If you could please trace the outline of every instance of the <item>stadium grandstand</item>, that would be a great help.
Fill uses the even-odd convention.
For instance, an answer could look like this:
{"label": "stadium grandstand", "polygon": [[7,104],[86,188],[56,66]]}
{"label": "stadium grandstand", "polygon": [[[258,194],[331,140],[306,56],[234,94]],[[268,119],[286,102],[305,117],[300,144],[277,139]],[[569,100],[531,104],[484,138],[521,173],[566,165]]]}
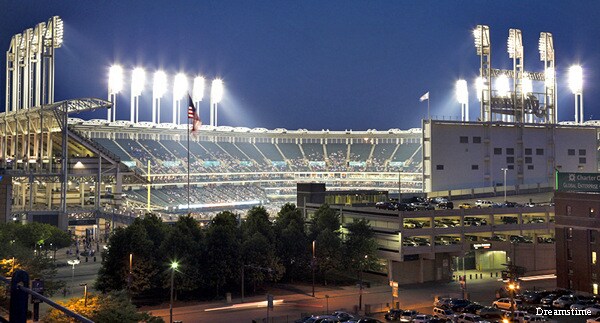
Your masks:
{"label": "stadium grandstand", "polygon": [[[395,195],[401,186],[402,192],[422,192],[422,158],[420,129],[378,131],[374,130],[362,131],[317,131],[276,129],[274,130],[207,126],[203,125],[198,134],[190,136],[189,148],[190,188],[190,209],[202,216],[222,209],[237,209],[259,205],[266,206],[296,201],[296,182],[325,182],[329,190],[372,189],[384,189]],[[73,118],[68,120],[71,129],[90,139],[116,155],[134,172],[145,178],[151,178],[150,203],[152,209],[167,212],[188,212],[187,190],[188,148],[186,127],[172,124],[130,123],[126,121],[84,120]],[[124,204],[133,209],[146,209],[148,202],[147,185],[142,183],[123,184]]]}

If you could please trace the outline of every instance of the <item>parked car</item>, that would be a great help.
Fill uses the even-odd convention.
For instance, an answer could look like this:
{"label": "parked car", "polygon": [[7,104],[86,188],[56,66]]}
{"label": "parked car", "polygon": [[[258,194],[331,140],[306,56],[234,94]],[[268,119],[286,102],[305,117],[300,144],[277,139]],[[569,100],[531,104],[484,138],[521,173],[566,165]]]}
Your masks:
{"label": "parked car", "polygon": [[596,317],[598,318],[590,318],[586,320],[586,323],[599,323],[600,321],[600,317]]}
{"label": "parked car", "polygon": [[433,318],[431,315],[419,314],[413,318],[412,323],[430,323],[431,319]]}
{"label": "parked car", "polygon": [[478,303],[474,302],[472,302],[472,303],[463,308],[463,313],[467,313],[476,314],[477,310],[478,310],[484,307]]}
{"label": "parked car", "polygon": [[537,315],[527,315],[523,318],[522,322],[525,323],[545,323],[549,322],[547,318],[545,316]]}
{"label": "parked car", "polygon": [[455,312],[463,312],[464,308],[470,304],[472,303],[468,300],[464,299],[454,299],[452,300],[451,300],[449,304],[448,303],[450,309]]}
{"label": "parked car", "polygon": [[478,200],[475,202],[475,206],[479,208],[490,208],[494,206],[494,203],[488,200]]}
{"label": "parked car", "polygon": [[403,322],[411,322],[413,319],[418,313],[416,310],[405,310],[400,317],[400,321]]}
{"label": "parked car", "polygon": [[439,298],[438,300],[434,301],[433,306],[436,307],[443,307],[450,303],[453,298]]}
{"label": "parked car", "polygon": [[358,320],[357,323],[383,323],[383,322],[375,318],[367,317],[365,317]]}
{"label": "parked car", "polygon": [[399,309],[390,309],[384,316],[385,319],[389,321],[392,321],[399,320],[403,312],[403,310]]}
{"label": "parked car", "polygon": [[553,293],[551,294],[550,294],[540,300],[540,304],[546,306],[552,306],[552,302],[558,298],[560,297],[560,295]]}
{"label": "parked car", "polygon": [[552,306],[559,309],[567,309],[573,304],[577,301],[577,300],[574,295],[564,295],[552,301]]}
{"label": "parked car", "polygon": [[493,307],[506,310],[510,310],[513,305],[515,309],[520,307],[522,305],[522,301],[517,299],[514,299],[512,303],[510,298],[500,298],[492,303],[492,307]]}
{"label": "parked car", "polygon": [[467,202],[459,204],[458,208],[461,209],[470,209],[474,207],[471,203],[465,203]]}
{"label": "parked car", "polygon": [[569,308],[572,310],[582,310],[595,304],[591,299],[581,299],[583,300],[579,300],[572,304]]}
{"label": "parked car", "polygon": [[438,307],[434,307],[433,310],[433,315],[435,318],[439,318],[449,320],[454,320],[455,316],[453,311],[449,309]]}
{"label": "parked car", "polygon": [[343,311],[336,311],[331,314],[331,315],[336,316],[339,320],[343,322],[346,321],[357,318],[355,316],[347,312]]}
{"label": "parked car", "polygon": [[467,313],[462,313],[456,318],[456,322],[459,323],[475,323],[484,321],[485,320],[481,317],[475,314]]}
{"label": "parked car", "polygon": [[328,315],[321,315],[317,316],[313,316],[308,319],[309,320],[304,321],[304,323],[339,323],[340,321],[336,316]]}
{"label": "parked car", "polygon": [[505,311],[504,316],[505,319],[509,319],[513,318],[513,320],[517,322],[521,322],[523,321],[525,316],[529,316],[530,314],[524,311],[515,311],[513,312],[509,311]]}
{"label": "parked car", "polygon": [[590,311],[590,315],[593,316],[599,316],[600,314],[600,306],[599,304],[595,304],[586,308],[585,309],[586,311]]}
{"label": "parked car", "polygon": [[476,311],[476,314],[486,319],[501,319],[503,316],[503,311],[497,308],[491,307],[484,307]]}

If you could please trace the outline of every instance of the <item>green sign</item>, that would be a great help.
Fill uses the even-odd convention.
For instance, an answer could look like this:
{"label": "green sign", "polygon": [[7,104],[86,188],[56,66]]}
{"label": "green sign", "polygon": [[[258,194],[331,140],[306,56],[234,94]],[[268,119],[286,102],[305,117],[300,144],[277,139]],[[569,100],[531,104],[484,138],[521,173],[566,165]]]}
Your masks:
{"label": "green sign", "polygon": [[555,188],[559,191],[572,192],[596,192],[600,193],[600,173],[566,173],[558,172],[557,174],[556,183],[557,187]]}

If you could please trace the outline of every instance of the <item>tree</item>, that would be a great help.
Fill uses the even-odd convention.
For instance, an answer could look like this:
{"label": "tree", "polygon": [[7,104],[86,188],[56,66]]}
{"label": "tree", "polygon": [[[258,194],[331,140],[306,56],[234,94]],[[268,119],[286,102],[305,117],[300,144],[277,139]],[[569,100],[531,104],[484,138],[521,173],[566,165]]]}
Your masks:
{"label": "tree", "polygon": [[364,219],[353,219],[353,222],[347,225],[348,234],[346,236],[346,240],[344,243],[344,262],[346,268],[353,268],[356,272],[358,277],[362,271],[369,270],[375,270],[379,269],[379,262],[377,256],[378,245],[375,239],[375,235],[370,226],[368,220]]}
{"label": "tree", "polygon": [[210,287],[214,288],[217,296],[225,285],[229,283],[236,282],[241,264],[241,252],[240,233],[237,224],[237,216],[231,212],[225,211],[217,214],[210,224],[207,229],[205,246],[206,250],[206,261],[205,265],[207,274],[206,280]]}
{"label": "tree", "polygon": [[299,209],[293,204],[287,202],[278,213],[274,226],[276,238],[276,254],[281,260],[282,265],[286,267],[286,277],[292,280],[297,279],[301,279],[307,275],[307,270],[310,266],[310,243],[305,228],[303,215]]}
{"label": "tree", "polygon": [[[165,322],[159,317],[155,317],[145,312],[138,312],[136,308],[130,301],[126,293],[122,292],[112,292],[114,293],[96,295],[92,294],[88,294],[87,307],[84,303],[84,299],[80,298],[73,298],[64,303],[58,302],[60,304],[75,312],[88,318],[98,323],[127,322],[157,322]],[[51,308],[43,319],[44,322],[77,322],[57,309]]]}
{"label": "tree", "polygon": [[318,269],[326,285],[328,279],[333,277],[341,268],[342,262],[342,241],[339,234],[340,224],[340,219],[338,213],[332,209],[327,204],[323,204],[315,213],[311,220],[310,233],[310,237],[315,243],[315,253]]}
{"label": "tree", "polygon": [[261,206],[256,206],[248,211],[246,218],[242,225],[242,230],[245,236],[243,237],[245,238],[253,236],[255,233],[259,233],[269,240],[269,242],[274,243],[275,237],[272,224],[269,219],[269,215],[265,208]]}
{"label": "tree", "polygon": [[339,233],[340,225],[340,221],[339,214],[327,204],[323,204],[315,213],[312,219],[311,218],[310,236],[313,241],[321,232],[326,231],[337,233]]}

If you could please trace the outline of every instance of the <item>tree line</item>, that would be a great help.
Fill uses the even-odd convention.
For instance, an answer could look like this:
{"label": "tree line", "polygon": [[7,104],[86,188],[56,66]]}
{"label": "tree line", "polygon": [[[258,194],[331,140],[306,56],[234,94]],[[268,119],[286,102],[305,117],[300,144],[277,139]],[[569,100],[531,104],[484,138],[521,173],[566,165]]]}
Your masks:
{"label": "tree line", "polygon": [[[327,205],[321,206],[310,219],[305,219],[302,212],[293,204],[288,203],[281,208],[272,221],[265,208],[258,206],[249,210],[243,219],[238,215],[228,211],[220,212],[205,227],[190,216],[182,216],[171,226],[152,214],[135,220],[129,227],[115,229],[108,240],[107,249],[103,252],[102,263],[95,286],[101,293],[126,289],[139,303],[148,300],[164,300],[170,287],[171,265],[174,261],[178,264],[174,277],[174,287],[179,299],[210,299],[223,297],[226,292],[236,292],[240,290],[243,269],[245,290],[258,293],[267,284],[278,282],[294,282],[307,283],[311,281],[313,265],[318,282],[326,284],[344,279],[354,279],[363,270],[376,270],[379,264],[374,234],[366,220],[355,220],[342,226],[339,213]],[[348,277],[347,272],[353,273],[352,277]]]}

